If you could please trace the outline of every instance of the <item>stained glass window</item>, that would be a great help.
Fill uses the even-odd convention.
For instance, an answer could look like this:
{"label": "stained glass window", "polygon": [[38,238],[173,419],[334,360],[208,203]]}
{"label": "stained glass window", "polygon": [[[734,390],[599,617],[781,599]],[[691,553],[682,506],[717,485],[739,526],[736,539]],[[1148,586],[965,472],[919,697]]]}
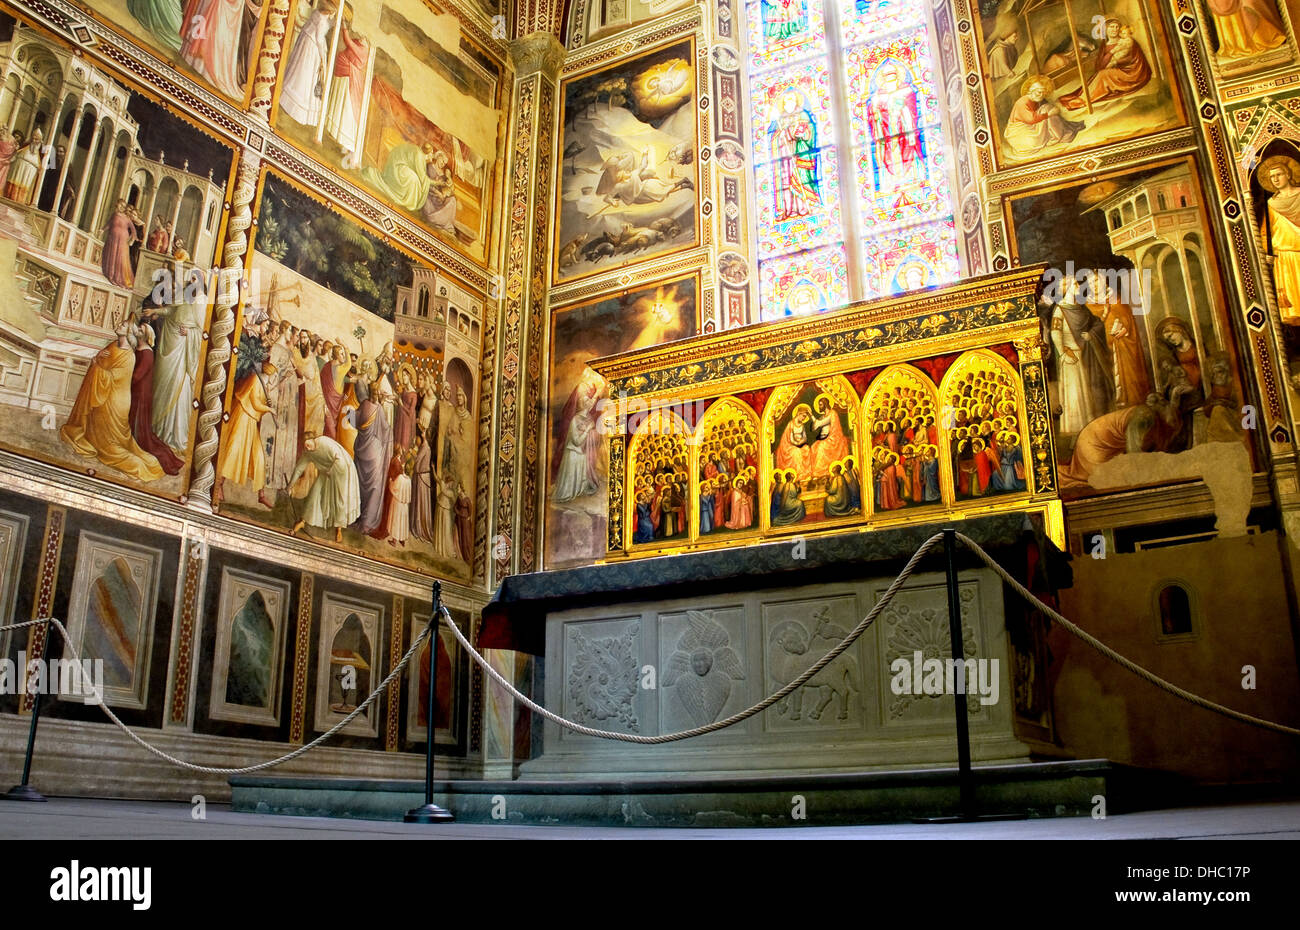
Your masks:
{"label": "stained glass window", "polygon": [[855,299],[893,294],[952,281],[959,272],[946,146],[923,0],[750,0],[747,6],[751,51],[749,57],[761,315],[765,319],[838,308]]}

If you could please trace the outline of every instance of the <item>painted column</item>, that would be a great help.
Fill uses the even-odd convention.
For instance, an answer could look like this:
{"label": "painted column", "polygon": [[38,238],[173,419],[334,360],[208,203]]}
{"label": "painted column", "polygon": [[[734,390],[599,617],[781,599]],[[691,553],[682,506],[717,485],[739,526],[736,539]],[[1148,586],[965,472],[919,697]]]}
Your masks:
{"label": "painted column", "polygon": [[[565,50],[552,31],[557,27],[534,9],[522,10],[509,51],[514,74],[510,111],[504,216],[508,217],[503,250],[502,306],[485,339],[485,351],[497,350],[495,386],[485,377],[480,404],[496,404],[498,416],[495,460],[480,461],[479,488],[492,488],[486,573],[492,587],[507,575],[539,569],[538,510],[542,456],[542,420],[545,404],[545,345],[549,310],[546,290],[552,218],[554,137],[557,108],[557,84]],[[482,695],[480,727],[471,742],[471,752],[480,752],[485,776],[510,774],[514,753],[513,733],[518,725],[512,698],[497,685],[484,686],[479,678],[474,693]],[[512,682],[530,678],[530,658],[505,651],[489,650],[487,659]],[[524,32],[528,25],[543,25],[543,31]]]}

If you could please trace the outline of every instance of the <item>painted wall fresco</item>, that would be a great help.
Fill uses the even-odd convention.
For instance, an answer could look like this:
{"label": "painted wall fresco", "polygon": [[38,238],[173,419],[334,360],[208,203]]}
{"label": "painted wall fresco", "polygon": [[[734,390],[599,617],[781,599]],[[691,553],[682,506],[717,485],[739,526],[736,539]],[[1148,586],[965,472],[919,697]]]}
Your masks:
{"label": "painted wall fresco", "polygon": [[1272,275],[1279,318],[1282,324],[1282,343],[1292,387],[1300,387],[1300,147],[1286,139],[1274,139],[1265,146],[1250,177],[1250,193],[1259,235],[1259,248]]}
{"label": "painted wall fresco", "polygon": [[481,307],[443,296],[449,287],[437,275],[273,175],[266,176],[259,207],[259,226],[249,269],[252,298],[245,303],[218,468],[217,499],[223,512],[409,566],[466,577],[473,548],[473,499],[477,441],[474,412]]}
{"label": "painted wall fresco", "polygon": [[1241,376],[1222,289],[1220,266],[1213,247],[1202,192],[1189,161],[1180,161],[1160,168],[1107,177],[1099,181],[1011,199],[1009,210],[1022,263],[1047,262],[1059,281],[1040,300],[1063,497],[1095,493],[1089,479],[1100,465],[1126,452],[1182,452],[1209,442],[1243,443]]}
{"label": "painted wall fresco", "polygon": [[1276,0],[1205,0],[1210,46],[1217,60],[1221,72],[1227,75],[1259,70],[1288,60],[1292,55],[1288,47],[1287,26]]}
{"label": "painted wall fresco", "polygon": [[0,265],[13,270],[0,285],[0,406],[6,423],[3,446],[115,481],[146,486],[155,492],[177,497],[186,487],[195,405],[200,386],[204,328],[219,288],[212,270],[222,229],[224,199],[234,157],[230,150],[58,42],[2,16],[0,34]]}
{"label": "painted wall fresco", "polygon": [[196,78],[234,102],[243,103],[246,99],[268,4],[265,0],[87,0],[85,5],[102,21],[147,47],[178,71]]}
{"label": "painted wall fresco", "polygon": [[982,67],[995,117],[995,135],[1001,162],[1005,165],[1023,164],[1171,128],[1182,122],[1158,6],[1150,0],[1053,0],[1025,4],[1017,0],[986,0],[980,4],[983,51]]}
{"label": "painted wall fresco", "polygon": [[[549,568],[598,559],[605,550],[608,467],[606,438],[597,426],[600,400],[608,397],[608,384],[586,365],[593,358],[650,346],[695,335],[697,326],[698,281],[694,276],[555,312],[552,330],[552,363],[549,392],[549,455],[547,461],[546,561]],[[683,462],[681,482],[688,480]]]}
{"label": "painted wall fresco", "polygon": [[558,155],[561,165],[553,279],[557,283],[633,263],[693,245],[698,241],[698,143],[696,123],[694,42],[685,40],[563,84],[562,130]]}
{"label": "painted wall fresco", "polygon": [[474,259],[485,261],[490,241],[491,201],[501,122],[497,106],[500,74],[490,60],[462,41],[459,23],[453,15],[435,15],[419,2],[357,3],[334,0],[297,0],[291,20],[281,72],[274,127],[288,139]]}

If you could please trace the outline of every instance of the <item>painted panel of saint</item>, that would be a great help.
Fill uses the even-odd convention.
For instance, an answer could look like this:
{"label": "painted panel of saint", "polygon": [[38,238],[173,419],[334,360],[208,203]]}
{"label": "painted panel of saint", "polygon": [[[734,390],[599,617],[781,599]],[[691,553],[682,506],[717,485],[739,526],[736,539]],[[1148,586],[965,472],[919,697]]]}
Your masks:
{"label": "painted panel of saint", "polygon": [[449,244],[480,262],[486,255],[493,169],[498,146],[498,66],[463,42],[452,18],[437,16],[417,2],[357,4],[335,0],[303,0],[294,7],[273,122],[277,130],[301,148],[374,193]]}
{"label": "painted panel of saint", "polygon": [[936,387],[924,373],[907,365],[896,365],[886,369],[873,380],[864,400],[864,421],[867,433],[867,458],[871,465],[871,496],[873,513],[880,514],[942,502],[942,489],[940,477],[941,447],[940,407]]}
{"label": "painted panel of saint", "polygon": [[397,563],[467,577],[473,555],[477,428],[474,418],[482,302],[272,174],[267,176],[260,201],[258,233],[249,257],[250,294],[240,321],[228,421],[223,428],[214,499],[223,512]]}
{"label": "painted panel of saint", "polygon": [[691,512],[688,438],[691,430],[676,414],[657,410],[649,413],[630,441],[628,495],[632,513],[632,545],[657,544],[687,540],[690,534]]}
{"label": "painted panel of saint", "polygon": [[715,403],[704,416],[697,428],[698,464],[697,473],[698,533],[701,538],[757,530],[760,524],[758,509],[759,419],[745,403],[733,398],[725,398]]}
{"label": "painted panel of saint", "polygon": [[10,219],[0,226],[0,263],[18,271],[0,283],[0,400],[7,426],[2,442],[12,449],[175,498],[185,492],[206,322],[217,287],[210,277],[222,228],[225,191],[232,164],[232,152],[60,43],[0,15],[0,65],[10,76],[0,96],[0,205]]}
{"label": "painted panel of saint", "polygon": [[694,276],[556,311],[552,330],[552,363],[549,393],[550,438],[547,474],[546,563],[549,568],[590,562],[604,555],[607,529],[608,457],[608,433],[601,424],[604,404],[620,400],[608,397],[608,384],[586,364],[596,357],[644,348],[696,334],[698,280]]}
{"label": "painted panel of saint", "polygon": [[1210,42],[1221,70],[1225,73],[1236,74],[1271,66],[1288,58],[1286,26],[1276,0],[1206,0],[1206,10],[1209,16]]}
{"label": "painted panel of saint", "polygon": [[1027,490],[1024,445],[1025,434],[1019,412],[1018,374],[1003,360],[989,352],[977,351],[964,354],[949,368],[939,389],[944,404],[942,414],[947,426],[948,449],[955,500],[972,500],[1000,494],[1021,493]]}
{"label": "painted panel of saint", "polygon": [[980,23],[984,53],[983,67],[996,120],[995,139],[1002,165],[1022,164],[1173,128],[1183,123],[1182,109],[1173,85],[1171,66],[1159,10],[1151,0],[1056,0],[1028,5],[1015,0],[995,0],[982,4]]}
{"label": "painted panel of saint", "polygon": [[850,382],[839,376],[778,388],[769,399],[764,412],[763,425],[766,457],[764,483],[767,526],[778,528],[862,515],[863,511],[857,442],[858,398]]}
{"label": "painted panel of saint", "polygon": [[689,247],[698,241],[698,146],[695,102],[694,43],[686,40],[563,84],[562,148],[564,166],[557,187],[556,260],[553,277],[558,282],[594,274]]}
{"label": "painted panel of saint", "polygon": [[[1146,484],[1141,473],[1120,475],[1129,454],[1151,452],[1181,453],[1209,443],[1237,443],[1247,450],[1241,467],[1249,468],[1249,449],[1241,424],[1240,372],[1203,196],[1191,161],[1183,160],[1145,171],[1113,175],[1085,185],[1073,185],[1012,199],[1008,209],[1022,263],[1046,262],[1050,270],[1039,305],[1062,495],[1070,498],[1109,488]],[[1181,230],[1172,242],[1154,234],[1171,223]]]}

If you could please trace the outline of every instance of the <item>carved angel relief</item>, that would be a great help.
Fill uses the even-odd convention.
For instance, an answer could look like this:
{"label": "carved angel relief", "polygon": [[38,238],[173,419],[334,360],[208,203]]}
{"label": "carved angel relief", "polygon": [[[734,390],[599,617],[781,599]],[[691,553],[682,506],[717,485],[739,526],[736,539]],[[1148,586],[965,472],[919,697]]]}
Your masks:
{"label": "carved angel relief", "polygon": [[717,720],[731,694],[733,680],[745,680],[740,658],[730,645],[728,632],[707,611],[687,610],[689,628],[678,640],[662,679],[663,687],[670,687],[692,721],[697,725],[705,725]]}

